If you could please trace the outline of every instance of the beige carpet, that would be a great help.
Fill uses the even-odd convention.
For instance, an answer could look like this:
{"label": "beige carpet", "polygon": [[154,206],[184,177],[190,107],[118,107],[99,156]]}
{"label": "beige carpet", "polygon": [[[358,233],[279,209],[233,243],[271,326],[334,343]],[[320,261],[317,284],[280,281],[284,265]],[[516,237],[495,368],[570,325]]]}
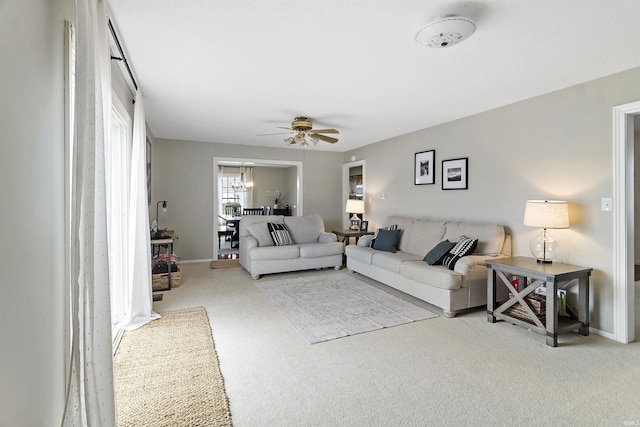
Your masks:
{"label": "beige carpet", "polygon": [[162,318],[151,322],[137,330],[125,332],[114,358],[114,377],[119,427],[132,426],[232,426],[229,406],[207,315],[203,306],[181,310],[161,313]]}

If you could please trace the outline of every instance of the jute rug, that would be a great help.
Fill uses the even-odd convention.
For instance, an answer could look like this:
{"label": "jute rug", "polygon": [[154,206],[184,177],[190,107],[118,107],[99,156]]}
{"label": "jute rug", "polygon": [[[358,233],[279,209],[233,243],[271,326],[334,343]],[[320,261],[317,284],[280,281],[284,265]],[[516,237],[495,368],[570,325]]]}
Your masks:
{"label": "jute rug", "polygon": [[387,293],[356,278],[351,274],[344,273],[271,281],[259,281],[254,284],[263,291],[273,303],[307,340],[312,344],[339,338],[435,317],[438,315]]}
{"label": "jute rug", "polygon": [[147,324],[137,330],[125,332],[114,357],[114,379],[119,427],[132,426],[232,426],[230,410],[206,312],[203,306],[189,309],[160,313],[162,317]]}

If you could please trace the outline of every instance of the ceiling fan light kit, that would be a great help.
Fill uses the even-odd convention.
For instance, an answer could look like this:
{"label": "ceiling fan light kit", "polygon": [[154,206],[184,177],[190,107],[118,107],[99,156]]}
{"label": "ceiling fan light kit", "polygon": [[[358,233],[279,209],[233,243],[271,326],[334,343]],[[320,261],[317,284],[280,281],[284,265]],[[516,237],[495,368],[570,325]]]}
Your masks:
{"label": "ceiling fan light kit", "polygon": [[313,130],[311,121],[308,117],[300,116],[295,118],[291,124],[291,128],[278,127],[280,128],[290,130],[295,132],[295,135],[284,139],[284,142],[288,145],[298,144],[303,148],[308,146],[307,137],[316,145],[319,140],[331,143],[335,143],[339,140],[322,134],[327,133],[337,134],[340,132],[335,129],[325,129]]}
{"label": "ceiling fan light kit", "polygon": [[438,19],[426,25],[416,34],[415,39],[417,42],[430,47],[439,48],[443,48],[450,47],[465,40],[475,32],[476,26],[472,20],[464,17],[451,16]]}

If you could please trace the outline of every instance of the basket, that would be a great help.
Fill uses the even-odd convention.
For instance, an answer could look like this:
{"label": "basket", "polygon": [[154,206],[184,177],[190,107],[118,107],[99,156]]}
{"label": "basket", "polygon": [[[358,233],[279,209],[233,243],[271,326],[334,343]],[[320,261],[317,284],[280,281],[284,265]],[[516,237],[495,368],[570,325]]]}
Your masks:
{"label": "basket", "polygon": [[[160,274],[152,274],[152,287],[153,291],[162,290],[168,288],[168,273],[162,273]],[[171,284],[172,288],[181,286],[181,273],[179,269],[177,272],[171,272]]]}

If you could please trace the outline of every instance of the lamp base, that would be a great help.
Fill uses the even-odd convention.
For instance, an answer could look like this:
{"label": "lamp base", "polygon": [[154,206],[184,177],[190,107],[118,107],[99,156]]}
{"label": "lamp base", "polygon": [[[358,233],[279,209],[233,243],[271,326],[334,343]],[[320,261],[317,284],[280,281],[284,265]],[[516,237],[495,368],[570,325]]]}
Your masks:
{"label": "lamp base", "polygon": [[558,258],[559,248],[557,242],[549,235],[547,234],[546,229],[544,229],[538,236],[531,240],[530,245],[531,254],[536,258],[538,263],[545,264],[552,263],[552,259]]}

